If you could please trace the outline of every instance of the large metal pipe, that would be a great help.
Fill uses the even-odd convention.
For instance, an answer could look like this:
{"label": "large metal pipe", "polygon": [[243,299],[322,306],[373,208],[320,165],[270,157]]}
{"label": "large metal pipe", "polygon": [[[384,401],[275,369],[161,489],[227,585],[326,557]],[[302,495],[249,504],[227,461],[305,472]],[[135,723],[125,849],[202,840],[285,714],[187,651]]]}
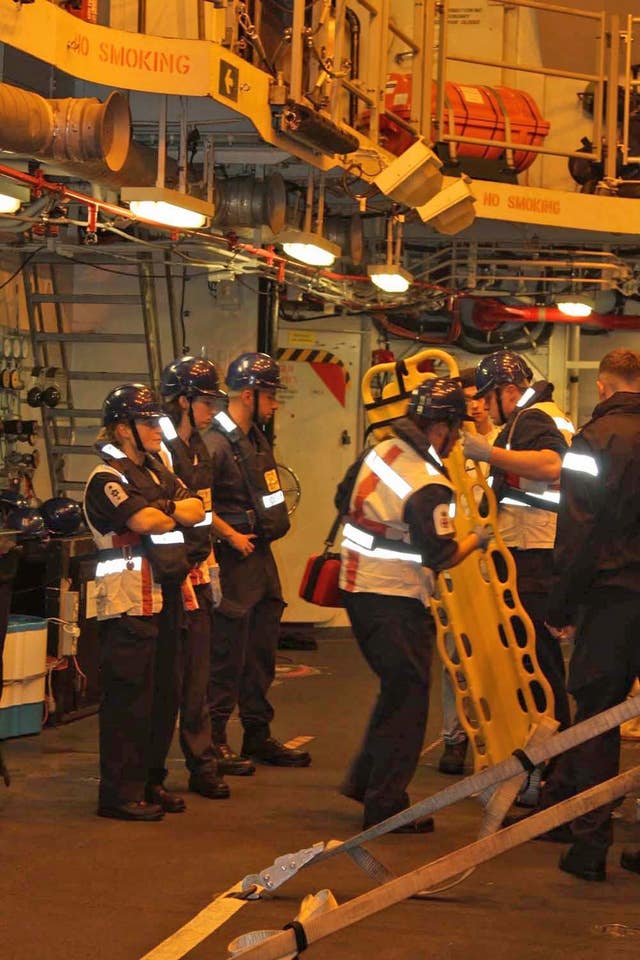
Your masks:
{"label": "large metal pipe", "polygon": [[[124,186],[155,186],[157,181],[158,167],[158,151],[136,141],[132,140],[122,167],[116,171],[109,169],[105,162],[98,161],[81,164],[64,164],[64,170],[86,181],[98,183],[116,190]],[[173,187],[177,185],[179,176],[179,169],[177,161],[167,155],[165,161],[164,186]]]}
{"label": "large metal pipe", "polygon": [[226,227],[251,227],[263,225],[268,226],[275,235],[284,229],[286,214],[286,189],[284,181],[279,173],[273,173],[263,181],[257,180],[253,177],[237,177],[228,179],[216,178],[215,183],[215,209],[214,224]]}
{"label": "large metal pipe", "polygon": [[480,330],[492,324],[514,323],[560,323],[602,328],[607,330],[620,329],[637,330],[640,326],[640,319],[639,315],[603,314],[594,312],[587,317],[576,318],[568,316],[556,307],[504,305],[476,300],[471,319]]}
{"label": "large metal pipe", "polygon": [[114,90],[103,103],[95,98],[71,98],[47,100],[39,95],[5,83],[0,83],[0,149],[46,161],[61,163],[101,160],[110,171],[119,171],[127,158],[131,137],[131,120],[128,101],[124,95]]}

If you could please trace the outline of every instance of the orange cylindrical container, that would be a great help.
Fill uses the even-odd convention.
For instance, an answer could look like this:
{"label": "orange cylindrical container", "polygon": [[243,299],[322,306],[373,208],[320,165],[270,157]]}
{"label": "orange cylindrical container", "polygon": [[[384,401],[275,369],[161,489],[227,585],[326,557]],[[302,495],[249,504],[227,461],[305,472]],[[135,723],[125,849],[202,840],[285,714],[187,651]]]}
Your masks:
{"label": "orange cylindrical container", "polygon": [[[503,86],[494,87],[447,82],[445,89],[445,110],[442,133],[484,139],[488,144],[475,144],[461,143],[457,145],[457,156],[499,160],[505,153],[504,147],[493,145],[491,141],[510,141],[514,143],[513,165],[516,171],[521,172],[529,168],[535,159],[537,153],[516,147],[540,146],[549,132],[550,124],[543,118],[533,97],[525,91]],[[410,121],[412,108],[412,79],[410,74],[390,74],[387,81],[385,96],[385,108],[402,119]],[[414,138],[391,118],[382,116],[380,123],[380,134],[383,145],[391,152],[399,156],[414,142]],[[436,113],[438,89],[435,83],[432,88],[432,116]],[[365,129],[367,114],[362,114],[360,128]]]}
{"label": "orange cylindrical container", "polygon": [[[494,87],[447,82],[445,92],[444,132],[450,133],[452,127],[456,135],[500,141],[508,140],[516,144],[526,146],[542,144],[551,126],[542,116],[533,98],[526,91],[500,86]],[[504,148],[499,146],[461,143],[458,147],[458,155],[463,156],[499,160],[504,153]],[[514,166],[517,172],[522,172],[530,167],[536,156],[534,152],[514,149]],[[437,87],[432,88],[432,108],[434,115],[437,99]]]}

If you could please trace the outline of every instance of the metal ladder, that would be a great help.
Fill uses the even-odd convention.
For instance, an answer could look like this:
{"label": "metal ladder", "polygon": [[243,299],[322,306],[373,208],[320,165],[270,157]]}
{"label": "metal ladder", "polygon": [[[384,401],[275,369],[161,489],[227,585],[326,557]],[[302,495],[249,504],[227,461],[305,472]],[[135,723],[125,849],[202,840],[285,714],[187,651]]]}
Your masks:
{"label": "metal ladder", "polygon": [[[44,387],[55,382],[62,396],[58,406],[41,406],[43,435],[53,496],[68,495],[83,488],[94,461],[93,441],[101,423],[101,404],[108,391],[124,382],[142,382],[157,387],[162,369],[160,340],[153,260],[148,254],[138,255],[130,273],[133,291],[125,293],[90,292],[85,289],[87,277],[94,275],[107,285],[109,269],[122,274],[123,260],[83,252],[82,265],[62,256],[45,252],[23,263],[23,278],[34,365],[33,380]],[[79,278],[79,267],[97,267]],[[76,312],[83,304],[88,315],[80,318]],[[124,347],[118,360],[115,344]]]}

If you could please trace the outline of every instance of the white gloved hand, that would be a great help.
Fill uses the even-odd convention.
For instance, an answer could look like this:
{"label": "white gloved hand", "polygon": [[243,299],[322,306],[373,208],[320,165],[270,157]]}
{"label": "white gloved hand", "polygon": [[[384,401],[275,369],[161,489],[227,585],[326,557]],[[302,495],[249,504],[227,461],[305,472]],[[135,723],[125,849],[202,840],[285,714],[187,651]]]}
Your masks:
{"label": "white gloved hand", "polygon": [[463,431],[462,442],[464,457],[479,462],[485,462],[489,463],[492,449],[492,445],[483,437],[479,434],[474,434],[469,432]]}
{"label": "white gloved hand", "polygon": [[218,608],[222,600],[222,592],[220,580],[220,568],[218,564],[209,568],[210,581],[211,591],[213,599],[214,608]]}
{"label": "white gloved hand", "polygon": [[486,552],[489,543],[493,535],[491,525],[476,525],[472,531],[478,539],[479,543],[479,548],[484,552]]}

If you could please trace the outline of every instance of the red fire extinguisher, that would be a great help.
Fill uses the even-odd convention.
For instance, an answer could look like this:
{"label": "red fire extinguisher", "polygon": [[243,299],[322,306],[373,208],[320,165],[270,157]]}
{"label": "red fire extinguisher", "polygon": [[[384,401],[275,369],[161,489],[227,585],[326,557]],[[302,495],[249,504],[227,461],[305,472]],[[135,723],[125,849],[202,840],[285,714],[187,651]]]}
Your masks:
{"label": "red fire extinguisher", "polygon": [[91,23],[98,23],[98,0],[68,0],[62,4],[68,12],[77,17]]}

